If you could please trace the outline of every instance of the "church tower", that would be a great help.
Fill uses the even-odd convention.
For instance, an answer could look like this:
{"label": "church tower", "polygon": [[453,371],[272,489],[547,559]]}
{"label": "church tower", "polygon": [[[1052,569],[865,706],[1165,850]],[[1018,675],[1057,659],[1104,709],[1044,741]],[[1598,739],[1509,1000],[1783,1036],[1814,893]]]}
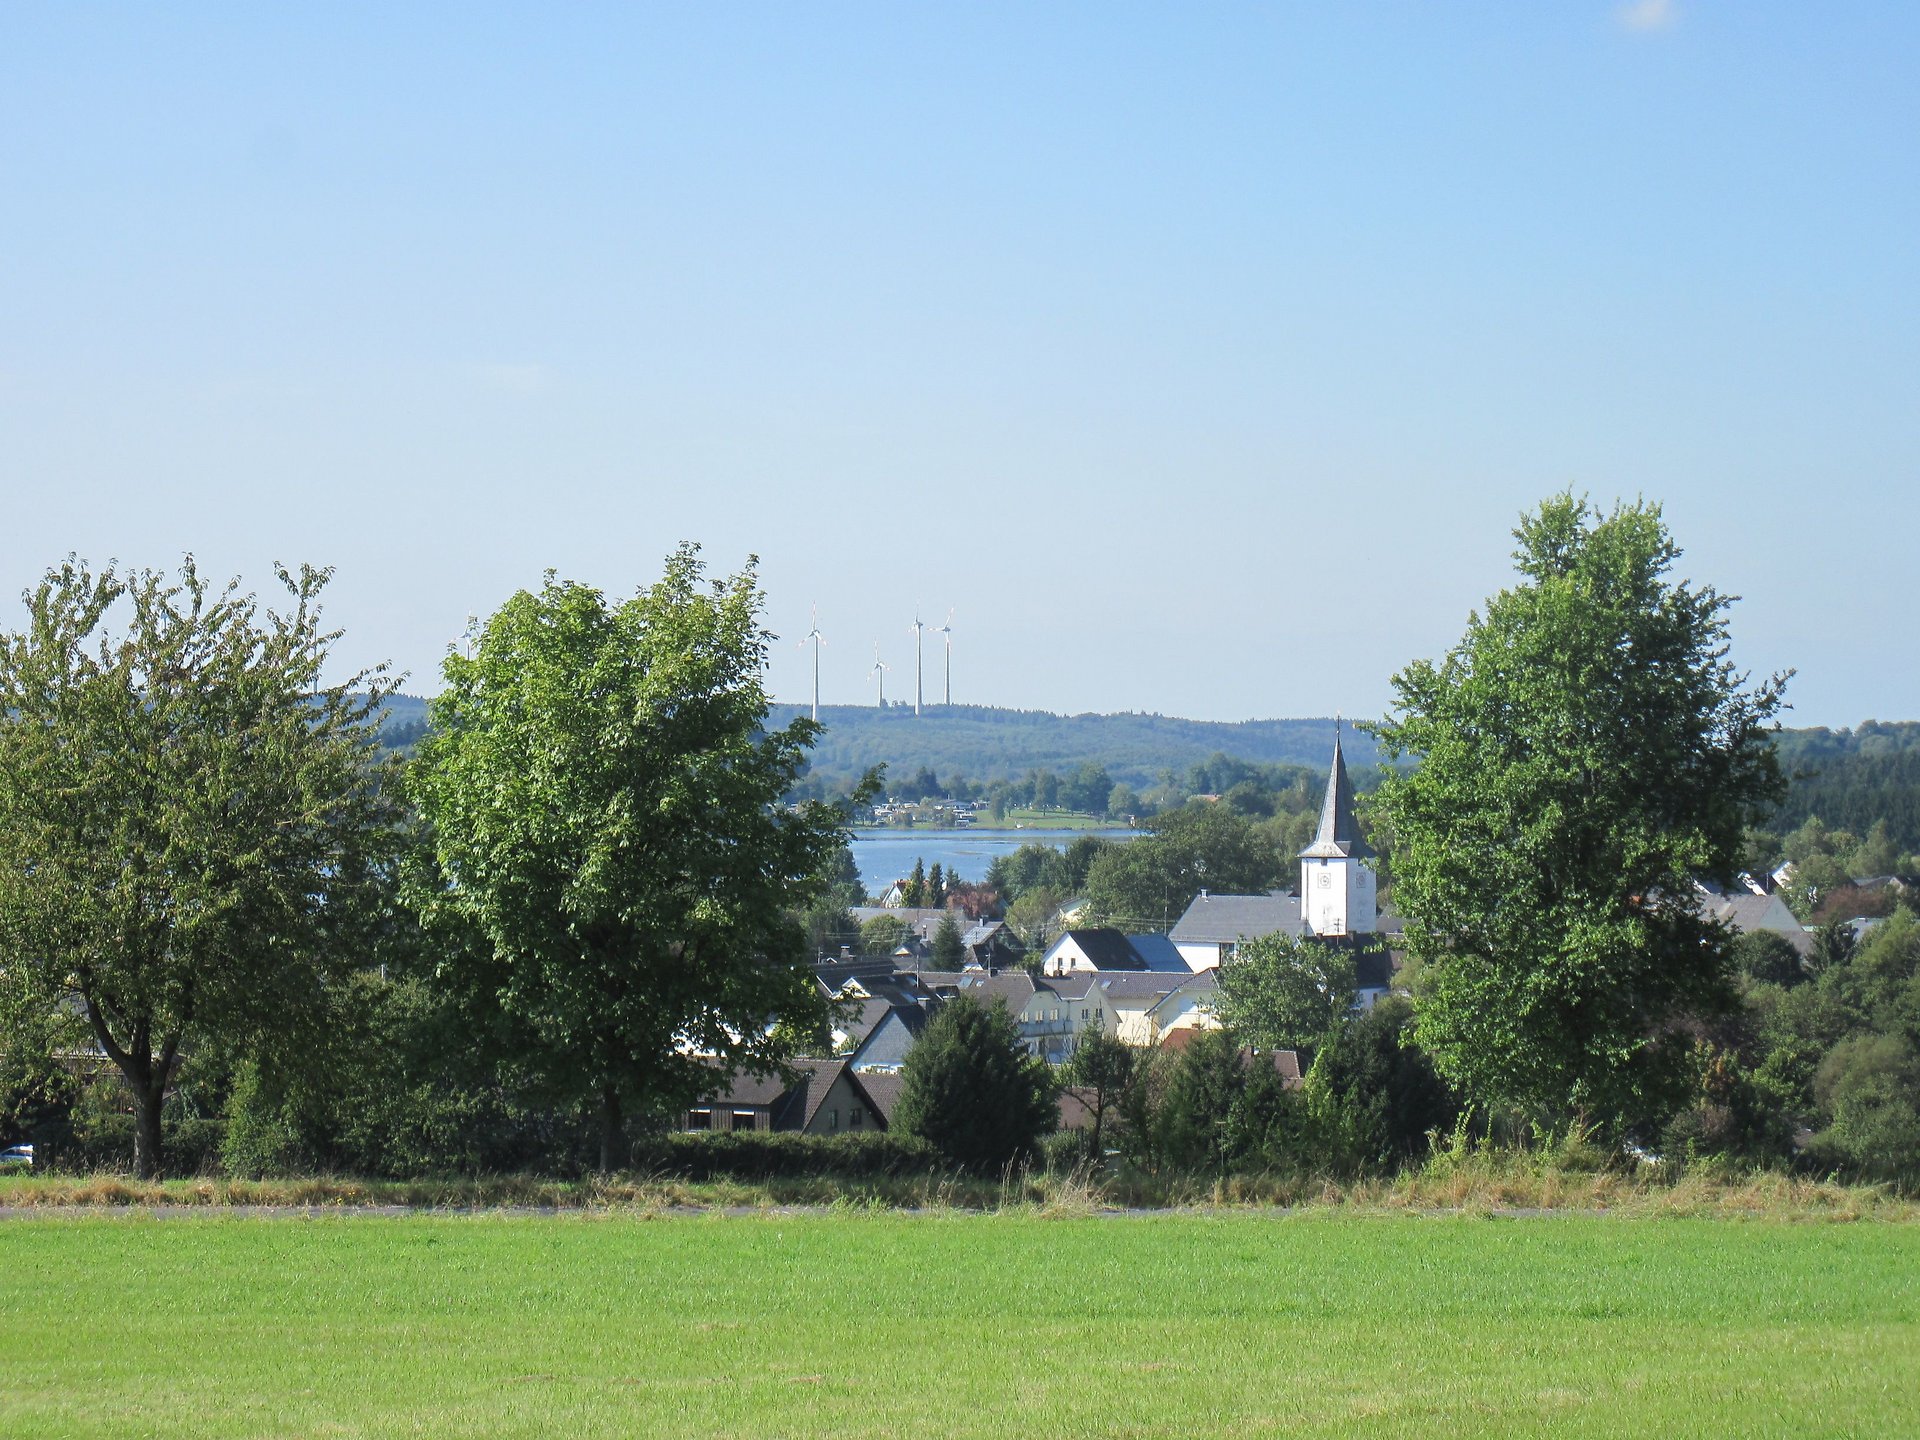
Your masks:
{"label": "church tower", "polygon": [[1298,854],[1301,866],[1300,892],[1303,918],[1311,935],[1343,935],[1373,933],[1376,928],[1376,875],[1368,862],[1375,856],[1360,834],[1354,811],[1352,789],[1341,751],[1339,723],[1336,719],[1335,747],[1316,839]]}

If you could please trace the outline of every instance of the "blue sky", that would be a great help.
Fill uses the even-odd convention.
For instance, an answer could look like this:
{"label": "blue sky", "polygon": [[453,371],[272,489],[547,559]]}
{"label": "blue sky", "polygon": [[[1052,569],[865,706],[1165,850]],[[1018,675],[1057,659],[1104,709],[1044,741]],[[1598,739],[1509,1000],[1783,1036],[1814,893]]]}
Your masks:
{"label": "blue sky", "polygon": [[826,700],[867,699],[876,639],[903,694],[913,614],[954,615],[957,699],[1066,710],[1144,709],[1208,718],[1380,712],[1400,664],[1445,650],[1476,603],[1506,582],[1513,518],[1555,489],[1661,499],[1693,575],[1736,594],[1736,657],[1760,671],[1793,665],[1797,724],[1920,717],[1920,670],[1908,657],[1920,483],[1920,6],[1603,2],[1590,4],[408,7],[0,6],[0,587],[13,594],[64,553],[166,565],[191,548],[207,567],[264,583],[274,560],[333,563],[342,661],[392,660],[429,691],[449,637],[547,568],[624,593],[652,578],[676,541],[698,540],[718,570],[761,555],[778,695],[802,698],[808,606],[820,604]]}

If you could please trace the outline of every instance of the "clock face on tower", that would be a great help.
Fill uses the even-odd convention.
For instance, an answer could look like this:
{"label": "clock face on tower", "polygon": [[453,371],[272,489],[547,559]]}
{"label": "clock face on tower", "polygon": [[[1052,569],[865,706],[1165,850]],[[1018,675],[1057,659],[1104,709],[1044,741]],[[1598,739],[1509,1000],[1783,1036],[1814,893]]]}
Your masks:
{"label": "clock face on tower", "polygon": [[1320,888],[1330,888],[1331,884],[1331,873],[1323,869],[1319,872],[1318,876],[1317,883]]}

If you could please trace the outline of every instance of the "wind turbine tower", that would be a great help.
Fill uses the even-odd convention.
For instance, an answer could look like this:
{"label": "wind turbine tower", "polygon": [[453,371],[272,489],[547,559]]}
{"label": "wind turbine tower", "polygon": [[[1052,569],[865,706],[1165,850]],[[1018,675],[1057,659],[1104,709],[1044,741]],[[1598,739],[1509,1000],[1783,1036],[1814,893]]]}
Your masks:
{"label": "wind turbine tower", "polygon": [[811,628],[798,644],[803,648],[810,642],[814,645],[812,684],[812,719],[817,723],[819,708],[820,661],[820,647],[826,643],[824,635],[817,628],[817,603],[813,608]]}
{"label": "wind turbine tower", "polygon": [[915,637],[916,651],[916,672],[915,713],[918,717],[922,712],[922,632],[928,629],[919,618],[916,609],[916,617],[909,631]]}
{"label": "wind turbine tower", "polygon": [[877,704],[880,708],[884,708],[884,675],[891,667],[884,664],[880,657],[879,646],[877,642],[875,648],[876,654],[875,661],[872,671],[876,678],[877,688]]}
{"label": "wind turbine tower", "polygon": [[935,628],[934,632],[943,635],[945,643],[944,664],[944,705],[950,707],[952,703],[951,694],[951,621],[955,609],[950,608],[949,614],[942,626]]}

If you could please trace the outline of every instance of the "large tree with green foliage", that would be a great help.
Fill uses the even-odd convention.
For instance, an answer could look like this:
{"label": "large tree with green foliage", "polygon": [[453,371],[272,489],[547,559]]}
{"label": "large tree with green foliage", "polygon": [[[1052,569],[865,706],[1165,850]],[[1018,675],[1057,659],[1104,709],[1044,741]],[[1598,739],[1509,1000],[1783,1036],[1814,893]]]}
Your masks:
{"label": "large tree with green foliage", "polygon": [[1357,988],[1355,951],[1347,944],[1277,933],[1240,944],[1232,957],[1218,969],[1218,989],[1211,1005],[1224,1025],[1249,1044],[1265,1049],[1299,1049],[1314,1046],[1346,1016],[1353,1004]]}
{"label": "large tree with green foliage", "polygon": [[398,805],[375,732],[386,683],[378,671],[324,684],[330,643],[317,605],[328,571],[277,572],[291,602],[284,611],[265,610],[235,583],[210,587],[189,557],[176,580],[150,570],[95,571],[71,558],[26,595],[27,628],[0,640],[0,1018],[9,1036],[48,1038],[47,1015],[71,1014],[127,1081],[135,1107],[135,1171],[144,1178],[162,1172],[162,1105],[178,1059],[195,1048],[256,1049],[322,1014],[326,987],[359,961],[389,899]]}
{"label": "large tree with green foliage", "polygon": [[783,806],[818,727],[804,718],[769,731],[763,675],[767,640],[754,568],[709,584],[694,546],[673,553],[659,583],[616,605],[588,586],[554,579],[510,599],[479,631],[471,654],[452,652],[410,782],[438,862],[419,888],[426,916],[478,940],[442,979],[489,996],[511,1027],[520,1060],[560,1098],[598,1106],[603,1170],[618,1162],[626,1113],[666,1114],[692,1101],[720,1070],[772,1071],[826,1020],[798,916],[826,884],[844,837],[844,812],[821,803]]}
{"label": "large tree with green foliage", "polygon": [[1032,1153],[1040,1138],[1057,1127],[1057,1084],[1046,1062],[1029,1054],[1004,1003],[985,1003],[963,993],[940,1008],[910,1052],[903,1070],[903,1086],[892,1123],[896,1130],[926,1140],[954,1165],[988,1174]]}
{"label": "large tree with green foliage", "polygon": [[1616,1122],[1658,1115],[1685,1066],[1686,1042],[1671,1043],[1670,1027],[1689,1013],[1714,1013],[1729,1004],[1730,935],[1697,907],[1695,879],[1733,880],[1747,825],[1777,802],[1784,788],[1770,733],[1786,676],[1754,685],[1728,661],[1727,595],[1670,576],[1679,553],[1656,505],[1635,502],[1603,516],[1566,494],[1524,517],[1516,533],[1519,583],[1492,598],[1441,663],[1415,662],[1395,677],[1395,713],[1375,731],[1390,753],[1420,762],[1385,782],[1381,796],[1396,835],[1396,905],[1408,921],[1408,943],[1433,969],[1417,1023],[1419,1039],[1449,1078],[1479,1105],[1533,1107]]}
{"label": "large tree with green foliage", "polygon": [[1100,850],[1086,875],[1086,895],[1101,923],[1128,929],[1168,929],[1203,889],[1224,893],[1260,893],[1272,886],[1280,875],[1278,855],[1249,820],[1221,805],[1199,802],[1155,818],[1149,835]]}

